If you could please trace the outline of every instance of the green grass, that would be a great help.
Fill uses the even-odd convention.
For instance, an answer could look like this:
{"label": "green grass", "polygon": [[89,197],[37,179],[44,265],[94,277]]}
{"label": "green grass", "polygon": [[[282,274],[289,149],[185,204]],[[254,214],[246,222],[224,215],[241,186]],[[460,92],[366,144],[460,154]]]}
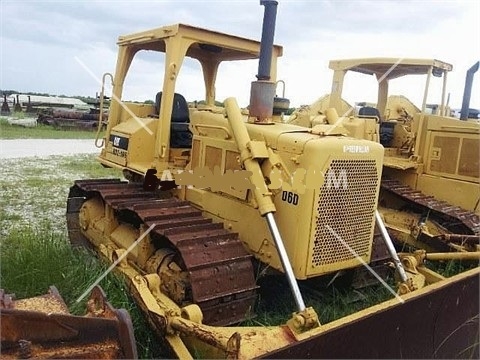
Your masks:
{"label": "green grass", "polygon": [[468,261],[452,260],[446,261],[426,261],[426,266],[434,271],[447,278],[460,273],[474,268],[479,266],[479,262],[472,260]]}
{"label": "green grass", "polygon": [[[350,286],[353,272],[347,273],[344,278],[340,278],[331,284],[325,280],[314,279],[299,282],[300,291],[306,305],[314,308],[321,323],[325,324],[378,303],[392,298],[391,292],[380,283],[367,287],[356,289]],[[296,305],[286,279],[282,274],[277,276],[270,276],[257,280],[260,287],[259,296],[260,300],[257,305],[255,318],[245,321],[243,325],[252,326],[273,326],[283,324],[290,319],[292,312],[296,310]],[[388,278],[389,285],[394,288],[393,278]]]}
{"label": "green grass", "polygon": [[[121,173],[117,170],[104,168],[95,159],[95,155],[79,155],[75,156],[54,156],[42,158],[2,159],[3,170],[0,174],[0,268],[0,287],[8,293],[15,293],[18,299],[45,294],[51,285],[55,285],[66,302],[71,312],[78,315],[83,315],[85,311],[84,302],[77,304],[76,300],[103,272],[108,267],[91,254],[84,250],[71,248],[67,239],[65,215],[66,203],[69,189],[75,179],[90,178],[121,177]],[[131,314],[140,358],[154,358],[162,355],[156,339],[133,300],[129,295],[123,280],[111,274],[101,281],[100,285],[106,293],[108,301],[116,308],[124,308]]]}
{"label": "green grass", "polygon": [[89,178],[116,177],[122,177],[121,171],[117,169],[108,168],[104,167],[94,160],[95,156],[90,156],[91,161],[85,161],[85,159],[81,157],[63,157],[62,165],[67,171],[76,172],[82,173],[82,178]]}
{"label": "green grass", "polygon": [[12,125],[7,122],[6,118],[0,118],[0,139],[77,139],[94,139],[96,135],[96,131],[74,130],[57,129],[51,126],[40,124],[34,127],[25,127],[16,125]]}
{"label": "green grass", "polygon": [[[0,285],[8,293],[14,293],[18,299],[45,294],[51,285],[55,285],[64,299],[72,314],[81,315],[85,314],[85,305],[87,298],[77,304],[77,299],[104,273],[108,266],[97,259],[91,253],[84,249],[75,249],[70,246],[64,236],[51,232],[48,227],[38,230],[26,227],[21,230],[11,231],[0,243]],[[139,355],[143,358],[154,358],[162,355],[159,347],[142,314],[126,291],[126,285],[121,278],[110,273],[98,283],[106,293],[108,301],[116,308],[124,308],[130,313],[135,331]]]}

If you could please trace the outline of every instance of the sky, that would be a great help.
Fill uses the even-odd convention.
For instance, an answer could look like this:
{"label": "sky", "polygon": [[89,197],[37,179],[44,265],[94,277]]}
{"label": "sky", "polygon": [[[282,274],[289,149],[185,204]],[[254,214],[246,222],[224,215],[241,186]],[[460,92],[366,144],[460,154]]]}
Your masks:
{"label": "sky", "polygon": [[[182,23],[258,40],[260,39],[264,8],[258,0],[226,1],[181,1],[50,1],[0,0],[0,89],[67,95],[94,96],[101,91],[99,80],[105,72],[114,72],[116,61],[118,36],[177,23]],[[275,43],[283,46],[283,55],[278,62],[278,78],[285,81],[285,89],[278,88],[277,93],[290,99],[292,106],[309,104],[330,91],[332,75],[327,63],[333,59],[372,57],[433,58],[453,64],[453,69],[448,78],[449,105],[453,108],[461,108],[466,72],[480,57],[480,1],[472,0],[455,1],[445,0],[412,1],[348,0],[279,0],[276,22]],[[162,57],[157,54],[144,56],[135,59],[125,86],[124,99],[141,101],[152,99],[161,86],[163,68]],[[234,95],[242,107],[248,105],[250,83],[256,79],[258,63],[251,61],[241,65],[228,64],[221,68],[217,83],[217,101]],[[376,102],[376,82],[372,77],[352,75],[346,79],[344,98],[352,104],[358,101]],[[194,62],[187,62],[183,65],[178,82],[178,91],[183,93],[189,101],[203,98],[203,83],[198,76],[200,67]],[[389,93],[406,95],[419,107],[423,93],[424,78],[417,76],[407,81],[392,82]],[[480,108],[480,73],[475,75],[470,107]],[[428,101],[438,104],[439,95]]]}

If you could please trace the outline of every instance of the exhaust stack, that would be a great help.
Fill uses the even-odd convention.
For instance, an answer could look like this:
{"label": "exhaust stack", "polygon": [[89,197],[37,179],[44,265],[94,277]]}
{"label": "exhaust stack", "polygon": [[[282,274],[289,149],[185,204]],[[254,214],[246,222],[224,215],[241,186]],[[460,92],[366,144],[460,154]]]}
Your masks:
{"label": "exhaust stack", "polygon": [[471,95],[471,91],[473,83],[473,79],[475,72],[477,72],[478,71],[480,62],[478,60],[467,72],[466,76],[464,92],[463,96],[461,112],[460,117],[461,120],[466,120],[468,119],[469,111],[469,107]]}
{"label": "exhaust stack", "polygon": [[251,90],[249,111],[251,116],[256,118],[255,123],[269,123],[271,118],[272,119],[276,84],[272,82],[270,77],[272,56],[274,40],[275,24],[278,1],[274,0],[261,0],[259,5],[264,5],[265,9],[262,28],[262,33],[260,51],[258,73],[256,76],[258,80],[251,83]]}

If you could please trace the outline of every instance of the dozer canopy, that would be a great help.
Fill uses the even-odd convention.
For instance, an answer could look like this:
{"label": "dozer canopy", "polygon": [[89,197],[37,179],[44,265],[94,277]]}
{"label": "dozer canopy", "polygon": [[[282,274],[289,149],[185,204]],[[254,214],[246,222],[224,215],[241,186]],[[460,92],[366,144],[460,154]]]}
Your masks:
{"label": "dozer canopy", "polygon": [[434,59],[391,58],[366,58],[362,59],[331,60],[329,63],[329,68],[335,71],[339,70],[348,71],[353,71],[371,75],[375,75],[379,78],[382,77],[387,80],[389,80],[408,75],[421,75],[428,74],[431,67],[433,73],[447,71],[452,71],[453,67],[452,65],[442,61]]}
{"label": "dozer canopy", "polygon": [[[198,60],[201,66],[205,88],[205,104],[212,107],[215,103],[215,86],[219,65],[225,61],[237,61],[257,59],[261,56],[261,43],[257,41],[183,24],[175,24],[119,37],[117,43],[119,47],[116,70],[113,79],[112,97],[115,101],[111,103],[106,135],[107,140],[112,136],[128,138],[131,143],[135,142],[133,133],[148,128],[147,133],[156,135],[151,138],[153,142],[150,147],[153,151],[141,151],[136,160],[144,164],[134,167],[137,172],[144,173],[146,163],[149,168],[153,159],[158,159],[164,166],[173,156],[170,152],[170,132],[176,83],[186,56]],[[121,103],[124,83],[133,59],[140,51],[155,51],[165,53],[164,64],[165,69],[163,83],[158,89],[163,95],[156,97],[162,100],[156,106],[159,112],[154,114],[160,121],[154,122],[150,116],[153,110],[146,107],[137,111],[132,111],[135,104],[126,109],[125,103]],[[116,166],[129,167],[130,159],[125,157],[125,151],[113,155],[109,158],[101,160],[106,166]],[[277,58],[282,55],[282,47],[274,44],[268,71],[273,82],[276,78]],[[130,130],[126,132],[115,127],[121,123],[125,123],[131,120],[127,126]]]}
{"label": "dozer canopy", "polygon": [[440,104],[441,114],[445,109],[445,102],[447,73],[453,69],[452,65],[442,61],[434,59],[391,58],[363,58],[357,59],[331,60],[328,67],[334,71],[330,103],[330,107],[341,109],[341,98],[345,74],[349,71],[352,71],[369,75],[375,75],[378,82],[378,89],[377,108],[382,117],[385,113],[388,95],[388,85],[390,80],[408,75],[427,75],[421,111],[425,113],[429,85],[431,76],[439,77],[443,78],[443,86]]}
{"label": "dozer canopy", "polygon": [[[218,61],[228,61],[254,59],[258,58],[260,50],[260,42],[237,36],[183,24],[175,24],[128,35],[119,36],[117,44],[120,46],[127,45],[138,47],[138,50],[150,50],[166,52],[164,41],[158,41],[174,37],[188,39],[197,44],[188,48],[186,56],[201,60],[208,56],[208,58],[214,58]],[[283,49],[280,45],[274,45],[276,56],[281,56]]]}

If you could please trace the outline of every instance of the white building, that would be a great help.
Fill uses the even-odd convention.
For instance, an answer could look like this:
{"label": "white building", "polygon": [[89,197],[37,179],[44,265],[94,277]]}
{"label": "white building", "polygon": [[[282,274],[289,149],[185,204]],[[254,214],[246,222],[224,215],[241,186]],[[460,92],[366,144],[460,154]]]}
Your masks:
{"label": "white building", "polygon": [[86,109],[91,108],[88,104],[79,99],[73,98],[53,96],[26,95],[24,94],[12,94],[6,98],[11,110],[13,110],[13,104],[17,102],[17,97],[23,109],[27,106],[30,96],[30,101],[34,107],[39,104],[45,104],[45,106],[51,105],[60,107],[62,106],[71,108]]}

